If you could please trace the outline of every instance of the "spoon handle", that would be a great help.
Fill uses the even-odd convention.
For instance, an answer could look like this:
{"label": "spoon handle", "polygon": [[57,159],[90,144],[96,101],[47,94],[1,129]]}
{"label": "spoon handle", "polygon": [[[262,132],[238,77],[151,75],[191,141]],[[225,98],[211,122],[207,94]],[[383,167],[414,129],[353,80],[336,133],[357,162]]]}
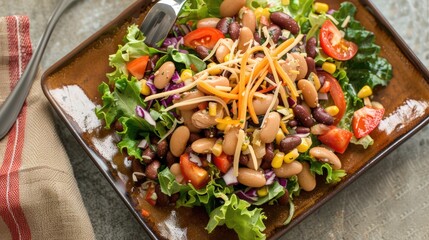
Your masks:
{"label": "spoon handle", "polygon": [[56,7],[49,20],[46,28],[25,70],[16,85],[0,108],[0,140],[3,139],[13,126],[20,112],[34,80],[36,76],[41,59],[53,30],[61,15],[75,0],[62,0]]}

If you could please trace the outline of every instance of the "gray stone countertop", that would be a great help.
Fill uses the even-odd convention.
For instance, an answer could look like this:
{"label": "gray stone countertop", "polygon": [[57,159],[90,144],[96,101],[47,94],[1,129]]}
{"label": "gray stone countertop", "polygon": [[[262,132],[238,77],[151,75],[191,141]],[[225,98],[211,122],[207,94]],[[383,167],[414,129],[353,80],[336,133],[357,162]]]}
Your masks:
{"label": "gray stone countertop", "polygon": [[[425,127],[339,194],[293,229],[283,239],[429,239],[429,127]],[[92,222],[97,239],[149,239],[146,234],[101,174],[67,130],[61,121],[57,121],[58,133],[61,137],[69,155],[82,196]],[[43,71],[66,54],[84,40],[115,17],[134,0],[80,0],[62,16],[52,36],[45,53],[42,64]],[[376,4],[425,65],[429,67],[429,0],[398,0],[394,1],[374,0]],[[31,38],[35,47],[58,0],[0,0],[0,16],[15,14],[29,16],[31,24]]]}

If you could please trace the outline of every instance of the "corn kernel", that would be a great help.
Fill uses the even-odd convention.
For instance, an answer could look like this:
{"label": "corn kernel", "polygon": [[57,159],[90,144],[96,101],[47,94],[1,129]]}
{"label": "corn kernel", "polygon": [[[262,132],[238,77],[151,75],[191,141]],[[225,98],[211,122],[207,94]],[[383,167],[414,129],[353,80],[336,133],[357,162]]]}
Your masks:
{"label": "corn kernel", "polygon": [[216,67],[217,65],[217,64],[212,62],[207,65],[208,73],[213,76],[218,75],[220,75],[222,73],[222,69],[218,68],[220,67]]}
{"label": "corn kernel", "polygon": [[140,93],[145,96],[147,96],[151,94],[151,91],[148,85],[147,87],[147,81],[143,79],[144,80],[139,81],[141,82],[141,88]]}
{"label": "corn kernel", "polygon": [[283,130],[279,128],[277,133],[276,134],[275,141],[276,139],[276,144],[279,145],[282,139],[283,140],[285,137],[285,135],[283,131],[281,131]]}
{"label": "corn kernel", "polygon": [[192,70],[188,69],[184,69],[186,70],[183,70],[180,76],[180,77],[182,81],[187,79],[192,78],[193,74]]}
{"label": "corn kernel", "polygon": [[333,105],[333,106],[326,107],[325,110],[330,116],[336,116],[339,112],[339,108],[337,106]]}
{"label": "corn kernel", "polygon": [[288,6],[290,4],[290,0],[282,0],[281,2],[283,6]]}
{"label": "corn kernel", "polygon": [[314,11],[320,14],[325,13],[329,11],[329,5],[325,3],[315,2],[313,6]]}
{"label": "corn kernel", "polygon": [[311,143],[310,145],[311,138],[309,141],[308,139],[310,138],[302,138],[301,140],[301,144],[297,146],[297,149],[299,153],[303,153],[307,151],[310,147]]}
{"label": "corn kernel", "polygon": [[224,62],[228,62],[231,58],[231,54],[226,54],[224,58]]}
{"label": "corn kernel", "polygon": [[333,63],[326,62],[322,64],[322,69],[327,72],[331,74],[333,74],[336,70],[336,65]]}
{"label": "corn kernel", "polygon": [[358,92],[357,96],[360,98],[363,98],[368,97],[372,95],[372,89],[367,85],[366,85]]}
{"label": "corn kernel", "polygon": [[[223,131],[225,130],[228,124],[224,123],[218,123],[216,126],[217,129]],[[228,116],[223,119],[224,120],[226,121],[231,120],[231,117]]]}
{"label": "corn kernel", "polygon": [[212,154],[218,157],[219,156],[221,155],[223,150],[222,145],[222,141],[216,141],[215,145],[213,146],[211,150],[212,150]]}
{"label": "corn kernel", "polygon": [[282,165],[284,158],[285,154],[283,152],[277,151],[276,150],[275,155],[272,161],[271,162],[271,166],[274,168],[280,168]]}
{"label": "corn kernel", "polygon": [[259,188],[257,191],[257,195],[260,197],[264,197],[268,195],[268,191],[267,186],[266,186]]}
{"label": "corn kernel", "polygon": [[280,121],[280,125],[281,129],[285,134],[289,134],[289,130],[288,132],[286,125],[283,121]]}
{"label": "corn kernel", "polygon": [[285,163],[290,163],[294,161],[299,155],[299,153],[296,147],[295,149],[294,149],[285,155],[284,154],[284,158],[283,158]]}
{"label": "corn kernel", "polygon": [[217,103],[215,102],[209,102],[208,107],[209,105],[209,116],[213,116],[213,117],[217,115]]}

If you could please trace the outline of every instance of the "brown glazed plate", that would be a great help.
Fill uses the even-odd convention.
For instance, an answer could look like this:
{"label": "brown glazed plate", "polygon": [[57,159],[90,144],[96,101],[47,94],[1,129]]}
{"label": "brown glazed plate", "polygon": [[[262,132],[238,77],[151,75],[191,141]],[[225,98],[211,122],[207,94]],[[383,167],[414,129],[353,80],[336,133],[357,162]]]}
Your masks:
{"label": "brown glazed plate", "polygon": [[[46,96],[56,111],[105,177],[152,239],[160,239],[169,238],[162,234],[166,221],[174,221],[181,228],[186,228],[189,239],[236,239],[234,232],[225,228],[219,228],[209,235],[204,228],[208,221],[208,216],[201,208],[153,208],[134,195],[132,189],[129,162],[116,150],[114,132],[105,130],[94,113],[94,109],[101,101],[97,88],[102,81],[106,81],[106,73],[112,71],[108,64],[108,56],[116,51],[124,36],[128,25],[141,22],[152,1],[137,1],[120,15],[47,70],[42,77],[42,87]],[[356,18],[369,30],[375,33],[377,44],[382,47],[381,53],[393,66],[393,78],[388,86],[376,89],[374,100],[381,102],[385,106],[386,112],[384,118],[378,128],[371,135],[376,143],[363,152],[361,147],[352,146],[340,157],[347,175],[338,185],[319,184],[315,190],[309,193],[303,192],[294,200],[296,208],[295,216],[290,224],[286,226],[281,225],[288,215],[288,207],[274,206],[265,206],[264,210],[268,218],[265,222],[267,236],[271,239],[277,239],[330,199],[429,122],[429,72],[369,0],[350,0],[357,6],[358,10]],[[140,205],[151,212],[150,218],[143,218],[136,206]],[[328,0],[329,5],[334,8],[338,8],[341,1]]]}

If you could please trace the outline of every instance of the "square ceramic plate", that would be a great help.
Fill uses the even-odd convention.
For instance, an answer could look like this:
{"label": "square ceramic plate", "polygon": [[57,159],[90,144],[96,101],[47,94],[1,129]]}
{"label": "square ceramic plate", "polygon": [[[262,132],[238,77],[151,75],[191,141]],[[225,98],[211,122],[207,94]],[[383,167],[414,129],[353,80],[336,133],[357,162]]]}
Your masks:
{"label": "square ceramic plate", "polygon": [[[43,90],[53,107],[94,162],[139,222],[153,239],[163,239],[158,224],[164,222],[174,209],[179,226],[187,228],[189,239],[218,239],[222,237],[228,239],[236,238],[233,232],[225,228],[219,228],[209,236],[204,228],[208,220],[204,210],[197,208],[192,209],[168,207],[155,209],[148,205],[143,206],[152,212],[150,218],[143,218],[135,207],[136,199],[131,190],[129,167],[124,157],[116,151],[115,134],[102,128],[101,123],[94,114],[94,108],[101,102],[97,87],[102,81],[107,81],[105,74],[112,71],[108,64],[108,56],[116,51],[126,32],[127,26],[133,23],[139,24],[152,3],[148,1],[138,1],[127,9],[119,16],[47,70],[42,79]],[[377,43],[382,47],[381,54],[393,65],[394,77],[387,87],[377,89],[374,98],[386,107],[386,115],[373,136],[375,144],[365,151],[353,146],[341,157],[347,177],[337,185],[320,185],[310,193],[302,193],[295,201],[297,211],[291,223],[286,226],[281,226],[288,213],[288,207],[265,207],[264,210],[268,217],[266,232],[270,239],[278,238],[326,202],[404,141],[423,127],[429,120],[429,74],[427,70],[369,0],[352,0],[358,9],[356,18],[368,29],[375,33]],[[340,1],[329,0],[330,7],[337,8]]]}

